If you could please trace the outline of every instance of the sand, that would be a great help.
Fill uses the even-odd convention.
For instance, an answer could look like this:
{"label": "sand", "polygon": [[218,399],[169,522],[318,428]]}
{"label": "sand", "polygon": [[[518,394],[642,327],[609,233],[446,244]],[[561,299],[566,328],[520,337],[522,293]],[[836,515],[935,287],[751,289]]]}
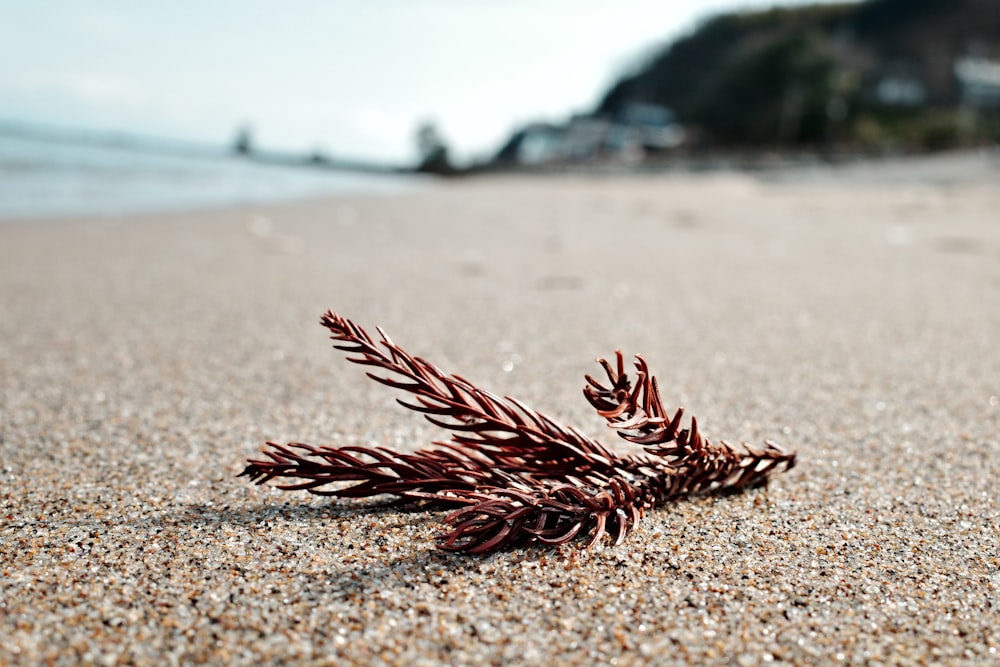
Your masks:
{"label": "sand", "polygon": [[[223,211],[0,224],[0,664],[732,664],[994,664],[1000,661],[1000,217],[1000,162],[993,153],[925,162],[767,173],[474,179],[440,184],[394,196],[361,196]],[[622,546],[521,547],[485,557],[452,556],[434,548],[443,513],[321,498],[252,485],[237,475],[266,439],[418,448],[443,435],[435,426],[393,404],[394,392],[367,380],[332,348],[317,320],[327,307],[389,334],[406,348],[495,391],[512,395],[609,443],[617,440],[588,408],[580,389],[597,356],[641,352],[658,375],[669,403],[695,414],[708,437],[755,442],[771,439],[799,451],[799,464],[762,490],[687,499],[650,512]]]}

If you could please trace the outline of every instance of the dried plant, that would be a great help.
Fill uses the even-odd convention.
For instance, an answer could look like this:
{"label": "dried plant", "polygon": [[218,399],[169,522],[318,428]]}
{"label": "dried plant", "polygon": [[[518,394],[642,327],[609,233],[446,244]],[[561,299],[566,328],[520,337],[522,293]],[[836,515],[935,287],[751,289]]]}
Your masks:
{"label": "dried plant", "polygon": [[[453,529],[439,540],[441,549],[479,554],[528,541],[559,545],[580,536],[590,536],[589,547],[608,533],[617,546],[647,510],[682,495],[716,490],[746,488],[766,483],[769,474],[793,467],[796,455],[768,442],[762,447],[711,442],[701,435],[695,417],[682,429],[683,408],[670,415],[663,403],[658,385],[641,356],[636,355],[634,380],[626,371],[622,352],[616,352],[616,364],[598,360],[607,376],[606,382],[586,376],[585,398],[623,439],[644,446],[645,452],[623,457],[572,427],[563,426],[510,397],[499,397],[402,350],[380,329],[378,342],[354,322],[328,311],[321,321],[350,361],[386,372],[387,376],[368,371],[369,378],[412,395],[412,402],[396,399],[403,406],[425,414],[429,421],[452,432],[451,439],[408,454],[381,447],[318,447],[301,443],[267,443],[266,460],[251,459],[243,473],[259,485],[277,477],[297,480],[278,487],[285,489],[304,489],[316,494],[352,498],[391,494],[405,500],[424,501],[457,508],[444,519]],[[326,489],[319,488],[338,482],[350,483]]]}

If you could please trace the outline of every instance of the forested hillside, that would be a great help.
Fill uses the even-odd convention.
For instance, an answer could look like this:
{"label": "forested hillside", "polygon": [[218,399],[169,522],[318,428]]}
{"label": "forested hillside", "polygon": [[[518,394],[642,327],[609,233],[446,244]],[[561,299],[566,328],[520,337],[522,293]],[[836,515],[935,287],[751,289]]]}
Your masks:
{"label": "forested hillside", "polygon": [[636,71],[626,75],[606,93],[595,113],[612,116],[631,103],[649,103],[671,107],[700,143],[709,145],[846,144],[876,147],[891,144],[930,148],[1000,140],[999,100],[973,98],[956,72],[966,60],[989,68],[1000,61],[1000,0],[872,0],[864,2],[728,14],[712,18],[688,35],[665,47]]}

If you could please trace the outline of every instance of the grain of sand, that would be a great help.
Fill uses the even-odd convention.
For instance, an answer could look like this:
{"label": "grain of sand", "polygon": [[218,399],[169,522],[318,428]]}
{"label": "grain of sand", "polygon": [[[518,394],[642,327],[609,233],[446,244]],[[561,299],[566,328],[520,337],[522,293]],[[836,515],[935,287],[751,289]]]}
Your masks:
{"label": "grain of sand", "polygon": [[[926,175],[880,167],[768,178],[735,174],[481,179],[444,184],[397,196],[353,197],[240,210],[0,225],[0,421],[0,664],[764,664],[994,664],[1000,660],[1000,505],[1000,170],[991,156],[974,156]],[[579,391],[597,356],[642,352],[660,378],[668,401],[697,415],[708,437],[757,442],[770,438],[799,451],[799,465],[764,488],[737,495],[688,499],[651,512],[621,547],[517,548],[486,557],[454,556],[434,549],[443,513],[337,501],[250,485],[236,475],[265,439],[417,448],[442,435],[332,350],[317,318],[327,308],[388,331],[404,347],[499,393],[511,394],[610,443],[615,439],[589,410]]]}

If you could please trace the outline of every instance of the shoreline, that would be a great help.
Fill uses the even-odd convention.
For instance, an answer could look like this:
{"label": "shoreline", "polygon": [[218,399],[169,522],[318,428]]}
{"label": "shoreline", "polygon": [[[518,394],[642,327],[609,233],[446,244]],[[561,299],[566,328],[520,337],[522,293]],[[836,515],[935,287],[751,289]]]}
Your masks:
{"label": "shoreline", "polygon": [[302,165],[265,160],[254,160],[220,152],[214,154],[164,150],[142,150],[94,144],[52,144],[9,136],[0,137],[0,224],[49,217],[77,217],[85,215],[121,218],[147,212],[192,212],[249,206],[322,196],[404,192],[427,186],[422,176],[329,168],[304,169]]}
{"label": "shoreline", "polygon": [[[914,155],[863,156],[829,162],[814,154],[790,158],[758,152],[751,157],[733,155],[697,160],[685,160],[635,167],[613,164],[573,165],[505,170],[472,171],[447,177],[435,177],[424,174],[394,174],[344,171],[331,174],[363,181],[339,186],[341,191],[287,194],[250,200],[201,203],[130,203],[116,211],[112,204],[103,205],[105,210],[60,213],[0,214],[0,225],[31,223],[47,220],[69,220],[89,218],[122,219],[170,214],[193,215],[274,206],[278,207],[371,196],[397,196],[415,193],[431,188],[451,187],[456,183],[522,180],[543,185],[550,179],[618,179],[625,180],[658,179],[746,178],[764,183],[797,185],[826,184],[831,182],[874,187],[917,185],[947,186],[989,186],[1000,181],[1000,148],[983,148]],[[273,166],[263,162],[262,168]]]}

